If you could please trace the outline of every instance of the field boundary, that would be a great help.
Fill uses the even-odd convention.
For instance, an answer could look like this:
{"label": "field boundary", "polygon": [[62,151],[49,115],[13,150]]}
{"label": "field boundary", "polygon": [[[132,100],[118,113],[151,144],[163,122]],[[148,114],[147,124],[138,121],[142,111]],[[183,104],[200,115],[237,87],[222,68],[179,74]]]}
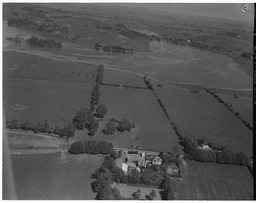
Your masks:
{"label": "field boundary", "polygon": [[138,89],[149,90],[147,89],[149,88],[145,87],[136,86],[128,85],[123,84],[125,85],[117,84],[103,83],[101,83],[101,85],[106,86],[110,86],[122,88],[122,87],[127,88],[131,88]]}

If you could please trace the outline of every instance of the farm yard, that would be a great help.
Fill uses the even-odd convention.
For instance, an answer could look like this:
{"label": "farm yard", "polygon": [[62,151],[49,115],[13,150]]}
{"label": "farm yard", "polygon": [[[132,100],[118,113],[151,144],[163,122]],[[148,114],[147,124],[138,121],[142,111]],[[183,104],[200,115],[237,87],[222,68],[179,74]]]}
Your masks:
{"label": "farm yard", "polygon": [[182,167],[183,181],[176,181],[176,200],[253,200],[253,178],[247,167],[241,166],[226,165],[211,163],[205,163],[186,160],[186,169],[183,164]]}
{"label": "farm yard", "polygon": [[[4,79],[4,103],[4,109],[5,119],[8,120],[16,119],[21,122],[29,121],[35,124],[39,122],[43,123],[46,119],[50,126],[54,126],[58,125],[62,126],[67,124],[71,121],[75,114],[77,110],[85,106],[89,106],[90,100],[92,85],[80,83],[65,83],[61,82],[41,81],[31,80],[31,81],[15,79]],[[18,103],[18,107],[24,107],[23,109],[15,108]]]}
{"label": "farm yard", "polygon": [[106,119],[116,118],[118,119],[127,118],[132,121],[136,123],[136,134],[132,140],[123,142],[118,140],[117,144],[113,139],[113,144],[118,147],[129,147],[132,145],[137,146],[141,149],[144,149],[160,151],[169,151],[176,145],[178,145],[178,138],[169,123],[153,95],[149,90],[141,90],[128,88],[124,88],[101,86],[101,97],[100,102],[105,104],[108,110],[106,115]]}
{"label": "farm yard", "polygon": [[165,105],[170,117],[176,124],[181,133],[181,135],[193,139],[204,139],[205,142],[213,142],[220,145],[225,146],[232,151],[236,153],[244,152],[252,156],[252,132],[246,128],[242,122],[238,119],[213,97],[212,97],[202,90],[198,93],[192,93],[191,90],[171,85],[165,85],[156,89],[156,93]]}
{"label": "farm yard", "polygon": [[14,175],[17,197],[21,200],[42,200],[40,199],[49,200],[94,200],[95,196],[90,187],[90,183],[92,182],[91,175],[96,169],[100,167],[105,157],[101,155],[77,155],[75,156],[67,154],[41,154],[39,155],[12,155],[12,164],[14,171]]}

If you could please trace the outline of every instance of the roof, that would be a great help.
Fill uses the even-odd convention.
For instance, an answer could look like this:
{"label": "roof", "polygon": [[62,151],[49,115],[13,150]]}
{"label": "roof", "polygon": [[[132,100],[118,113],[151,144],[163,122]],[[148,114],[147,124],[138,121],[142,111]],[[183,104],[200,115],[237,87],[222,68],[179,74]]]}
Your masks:
{"label": "roof", "polygon": [[127,157],[129,161],[141,161],[145,160],[144,157],[140,156],[142,155],[134,154],[127,154]]}
{"label": "roof", "polygon": [[126,164],[128,167],[132,167],[136,168],[136,164],[134,163],[127,162]]}
{"label": "roof", "polygon": [[170,163],[172,164],[168,164],[168,168],[178,168],[176,164],[174,163]]}

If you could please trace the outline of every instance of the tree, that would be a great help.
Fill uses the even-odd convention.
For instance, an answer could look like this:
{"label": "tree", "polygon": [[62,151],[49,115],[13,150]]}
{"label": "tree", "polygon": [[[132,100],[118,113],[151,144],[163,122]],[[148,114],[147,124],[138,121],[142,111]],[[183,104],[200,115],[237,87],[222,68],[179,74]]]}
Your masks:
{"label": "tree", "polygon": [[173,153],[175,154],[179,154],[180,151],[178,146],[176,144],[173,149]]}
{"label": "tree", "polygon": [[88,118],[89,114],[90,116],[90,111],[88,109],[84,108],[76,112],[76,114],[73,120],[73,121],[75,124],[77,129],[79,129],[83,130],[86,126],[86,122]]}
{"label": "tree", "polygon": [[135,169],[134,169],[130,171],[128,175],[128,179],[129,183],[136,184],[141,182],[141,176],[140,172]]}
{"label": "tree", "polygon": [[133,199],[135,200],[139,200],[141,197],[141,192],[138,188],[137,191],[132,194]]}
{"label": "tree", "polygon": [[135,124],[130,121],[126,118],[124,118],[124,120],[123,118],[117,127],[117,130],[120,132],[129,131],[136,126],[135,125]]}
{"label": "tree", "polygon": [[150,194],[148,195],[149,199],[150,200],[154,200],[157,196],[155,190],[152,190]]}
{"label": "tree", "polygon": [[175,198],[175,190],[176,186],[174,182],[170,178],[166,176],[160,186],[161,189],[164,189],[160,192],[161,196],[161,199],[164,200],[174,200]]}
{"label": "tree", "polygon": [[109,135],[110,133],[111,135],[114,134],[116,131],[116,126],[115,122],[111,121],[109,121],[106,125],[102,132],[105,134]]}
{"label": "tree", "polygon": [[41,132],[46,133],[49,131],[49,125],[46,119],[44,123],[42,126]]}
{"label": "tree", "polygon": [[103,118],[104,118],[105,114],[106,116],[107,110],[107,109],[105,105],[103,104],[99,104],[96,109],[96,114],[97,112],[98,117]]}
{"label": "tree", "polygon": [[82,142],[76,142],[72,143],[70,148],[69,151],[71,154],[84,154],[86,152]]}

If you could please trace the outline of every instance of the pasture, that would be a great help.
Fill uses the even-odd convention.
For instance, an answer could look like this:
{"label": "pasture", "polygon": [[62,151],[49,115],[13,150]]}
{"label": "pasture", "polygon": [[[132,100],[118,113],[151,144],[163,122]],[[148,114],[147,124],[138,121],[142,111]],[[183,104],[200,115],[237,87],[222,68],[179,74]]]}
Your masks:
{"label": "pasture", "polygon": [[[106,119],[115,118],[119,119],[126,118],[136,123],[136,135],[132,136],[133,139],[123,141],[113,142],[116,147],[129,147],[132,145],[137,146],[141,149],[153,150],[160,151],[171,151],[174,146],[178,144],[178,138],[165,116],[162,110],[158,104],[151,91],[147,90],[142,90],[126,88],[109,87],[105,86],[101,86],[101,94],[100,103],[106,104],[108,111],[106,115]],[[98,135],[95,136],[96,140]]]}
{"label": "pasture", "polygon": [[217,94],[229,104],[231,104],[232,105],[235,112],[239,112],[239,114],[242,118],[246,120],[250,123],[253,124],[253,101],[252,94],[249,96],[239,95],[241,94],[237,93],[238,98],[235,98],[233,94],[220,94],[217,90]]}
{"label": "pasture", "polygon": [[176,181],[176,200],[253,200],[253,178],[251,174],[247,168],[243,166],[225,165],[218,164],[212,163],[205,163],[186,160],[186,167],[182,166],[183,181]]}
{"label": "pasture", "polygon": [[[4,79],[3,95],[4,99],[3,103],[4,109],[5,119],[8,120],[16,119],[21,122],[27,121],[31,122],[35,124],[39,122],[43,123],[46,119],[51,127],[52,126],[60,125],[61,126],[70,123],[76,112],[76,111],[82,107],[87,107],[89,106],[92,88],[92,85],[81,83],[51,82],[53,81],[22,80],[24,79]],[[25,107],[21,110],[17,110],[16,106],[22,106]]]}
{"label": "pasture", "polygon": [[111,84],[128,85],[142,87],[147,87],[144,82],[142,77],[140,76],[136,73],[131,72],[119,69],[115,70],[116,69],[108,69],[108,67],[106,67],[104,71],[104,75],[103,82],[106,83]]}
{"label": "pasture", "polygon": [[3,51],[3,74],[5,78],[25,79],[36,80],[58,81],[65,82],[90,83],[88,84],[94,83],[97,72],[98,67],[94,65],[90,65],[72,62],[65,62],[49,59],[51,58],[41,57],[36,55],[21,53],[10,51]]}
{"label": "pasture", "polygon": [[40,134],[33,134],[22,132],[16,132],[12,131],[14,132],[6,132],[6,135],[8,139],[9,143],[9,147],[11,150],[20,149],[55,149],[59,147],[64,146],[67,140],[65,139],[67,138],[63,138],[51,136],[48,135],[48,136]]}
{"label": "pasture", "polygon": [[253,136],[251,131],[245,127],[243,123],[213,97],[204,91],[200,91],[199,93],[193,93],[188,89],[170,85],[164,85],[159,88],[155,88],[158,96],[165,105],[171,119],[177,126],[181,133],[181,135],[192,139],[203,139],[207,142],[213,142],[220,145],[225,146],[232,151],[236,153],[243,152],[252,155],[252,142]]}
{"label": "pasture", "polygon": [[90,184],[93,181],[90,177],[93,172],[100,167],[105,157],[101,155],[87,155],[51,154],[45,154],[43,155],[12,155],[11,157],[17,196],[19,200],[94,200],[96,195],[92,192]]}

